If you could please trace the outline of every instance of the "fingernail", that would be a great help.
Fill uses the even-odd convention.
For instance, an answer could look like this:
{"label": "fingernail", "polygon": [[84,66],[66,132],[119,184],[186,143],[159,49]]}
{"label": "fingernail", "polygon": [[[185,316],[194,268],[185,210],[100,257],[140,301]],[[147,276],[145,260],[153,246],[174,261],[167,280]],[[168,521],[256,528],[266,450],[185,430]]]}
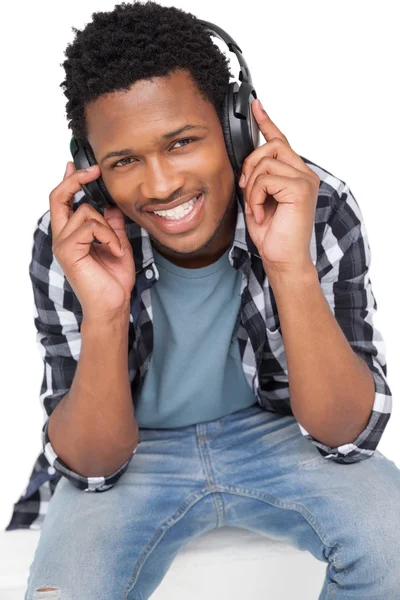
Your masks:
{"label": "fingernail", "polygon": [[83,170],[87,171],[85,172],[90,172],[95,170],[98,165],[96,164],[94,165],[93,165]]}
{"label": "fingernail", "polygon": [[240,178],[239,183],[239,185],[244,185],[246,178],[244,173],[243,173]]}
{"label": "fingernail", "polygon": [[247,202],[245,202],[245,213],[247,214],[251,214],[251,210]]}
{"label": "fingernail", "polygon": [[65,171],[64,176],[64,178],[67,173],[69,166],[69,162],[68,160],[67,165]]}

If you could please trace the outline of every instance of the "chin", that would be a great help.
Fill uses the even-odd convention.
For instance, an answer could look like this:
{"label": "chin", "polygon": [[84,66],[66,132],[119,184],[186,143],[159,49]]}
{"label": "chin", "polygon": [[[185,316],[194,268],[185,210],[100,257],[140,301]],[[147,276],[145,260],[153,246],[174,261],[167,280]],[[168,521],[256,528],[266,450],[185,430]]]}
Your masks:
{"label": "chin", "polygon": [[161,253],[165,252],[180,257],[194,255],[200,252],[204,249],[208,247],[213,236],[213,232],[206,238],[206,242],[199,238],[179,244],[171,242],[169,244],[167,240],[160,240],[150,235],[151,242],[155,249]]}

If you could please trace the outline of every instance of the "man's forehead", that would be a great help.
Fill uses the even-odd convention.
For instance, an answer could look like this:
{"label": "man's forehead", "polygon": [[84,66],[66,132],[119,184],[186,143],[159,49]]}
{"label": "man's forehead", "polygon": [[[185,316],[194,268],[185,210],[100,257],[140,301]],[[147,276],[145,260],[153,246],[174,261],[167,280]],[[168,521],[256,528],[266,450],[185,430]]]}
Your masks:
{"label": "man's forehead", "polygon": [[173,93],[162,93],[151,88],[151,93],[146,94],[142,93],[138,94],[134,93],[132,89],[124,93],[117,93],[109,94],[88,105],[85,109],[88,131],[93,133],[96,138],[110,135],[114,132],[126,129],[141,135],[160,138],[173,130],[189,124],[200,126],[209,126],[212,119],[212,107],[198,93],[190,95],[178,89]]}
{"label": "man's forehead", "polygon": [[115,111],[119,112],[130,112],[134,107],[138,113],[161,113],[178,111],[189,103],[199,104],[201,97],[198,89],[187,75],[178,73],[170,76],[158,77],[137,81],[127,90],[120,90],[108,93],[98,98],[87,106],[88,115],[94,112],[103,112],[110,115]]}

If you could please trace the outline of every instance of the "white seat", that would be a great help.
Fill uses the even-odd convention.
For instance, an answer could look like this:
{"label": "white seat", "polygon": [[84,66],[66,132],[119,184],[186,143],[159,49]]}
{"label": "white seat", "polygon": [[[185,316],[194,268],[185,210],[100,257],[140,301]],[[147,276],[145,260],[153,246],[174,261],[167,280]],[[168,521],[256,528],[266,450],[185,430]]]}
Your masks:
{"label": "white seat", "polygon": [[[209,532],[191,541],[176,557],[160,585],[152,596],[152,600],[220,600],[291,600],[295,598],[299,600],[317,600],[323,585],[327,564],[316,559],[311,553],[239,528],[224,527]],[[0,599],[5,600],[24,600],[27,578],[41,531],[22,529],[20,530],[0,532]]]}

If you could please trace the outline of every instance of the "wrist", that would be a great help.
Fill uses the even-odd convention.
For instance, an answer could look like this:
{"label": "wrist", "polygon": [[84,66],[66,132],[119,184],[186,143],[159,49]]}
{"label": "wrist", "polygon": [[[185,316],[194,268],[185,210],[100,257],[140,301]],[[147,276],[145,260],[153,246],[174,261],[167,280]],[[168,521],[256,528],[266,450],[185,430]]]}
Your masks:
{"label": "wrist", "polygon": [[129,324],[130,310],[130,303],[122,306],[117,310],[109,314],[97,314],[91,313],[83,314],[81,329],[84,330],[96,328],[97,330],[102,329],[102,330],[111,328],[114,329],[124,328]]}
{"label": "wrist", "polygon": [[273,289],[279,286],[282,287],[288,286],[292,288],[293,286],[298,285],[302,286],[315,284],[315,281],[319,283],[318,272],[314,264],[312,262],[304,265],[287,268],[283,269],[279,269],[268,267],[263,263],[265,273]]}

